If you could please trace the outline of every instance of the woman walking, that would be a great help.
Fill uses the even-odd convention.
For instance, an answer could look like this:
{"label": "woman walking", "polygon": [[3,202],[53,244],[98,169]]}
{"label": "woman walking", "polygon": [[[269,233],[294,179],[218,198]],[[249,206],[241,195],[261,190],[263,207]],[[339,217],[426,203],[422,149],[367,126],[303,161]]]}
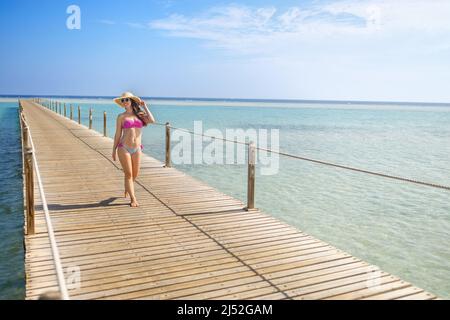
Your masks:
{"label": "woman walking", "polygon": [[[116,162],[116,151],[124,172],[125,188],[125,197],[130,194],[130,207],[139,207],[134,190],[134,182],[138,175],[140,166],[141,154],[143,147],[141,143],[142,132],[142,128],[147,126],[150,122],[154,124],[155,120],[152,114],[148,109],[146,103],[138,97],[129,92],[124,92],[122,96],[114,99],[117,104],[125,109],[125,112],[119,114],[117,118],[112,157]],[[144,108],[145,112],[141,111],[141,106]]]}

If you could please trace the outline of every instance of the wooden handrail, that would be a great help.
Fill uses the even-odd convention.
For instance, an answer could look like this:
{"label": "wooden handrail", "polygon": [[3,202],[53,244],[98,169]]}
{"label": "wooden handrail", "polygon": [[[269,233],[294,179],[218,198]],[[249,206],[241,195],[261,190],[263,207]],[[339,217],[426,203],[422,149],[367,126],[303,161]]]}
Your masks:
{"label": "wooden handrail", "polygon": [[256,153],[255,144],[253,141],[249,143],[248,148],[248,168],[247,191],[247,205],[246,209],[251,210],[255,209],[255,173]]}
{"label": "wooden handrail", "polygon": [[165,138],[165,167],[171,167],[171,159],[170,140],[170,125],[168,121],[165,126],[165,133],[166,131]]}
{"label": "wooden handrail", "polygon": [[90,108],[89,111],[89,129],[92,129],[92,108]]}
{"label": "wooden handrail", "polygon": [[[33,159],[32,161],[33,155],[33,151],[31,147],[27,146],[24,151],[24,161],[25,169],[24,167],[25,175],[26,197],[26,226],[27,224],[26,233],[28,235],[35,235],[35,222],[34,189],[34,176]],[[26,131],[25,134],[29,134]]]}
{"label": "wooden handrail", "polygon": [[103,134],[105,138],[107,135],[107,115],[105,111],[104,114],[104,118],[103,116],[104,121],[103,126]]}

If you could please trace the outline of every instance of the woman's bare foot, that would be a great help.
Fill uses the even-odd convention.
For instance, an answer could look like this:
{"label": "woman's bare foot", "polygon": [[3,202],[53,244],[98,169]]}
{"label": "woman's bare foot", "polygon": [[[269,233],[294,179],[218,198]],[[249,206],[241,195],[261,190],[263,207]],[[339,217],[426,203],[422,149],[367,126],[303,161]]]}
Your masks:
{"label": "woman's bare foot", "polygon": [[135,198],[131,199],[131,201],[130,206],[133,207],[138,207],[139,205],[139,204],[136,199],[137,198]]}
{"label": "woman's bare foot", "polygon": [[125,191],[124,196],[126,199],[128,195],[128,191]]}

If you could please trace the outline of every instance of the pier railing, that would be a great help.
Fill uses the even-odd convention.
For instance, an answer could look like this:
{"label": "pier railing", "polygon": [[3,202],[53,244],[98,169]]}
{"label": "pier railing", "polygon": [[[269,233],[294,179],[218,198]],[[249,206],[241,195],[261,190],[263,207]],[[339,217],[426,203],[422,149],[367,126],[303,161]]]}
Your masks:
{"label": "pier railing", "polygon": [[[235,144],[243,144],[247,146],[247,202],[246,211],[255,210],[255,176],[256,154],[257,150],[268,152],[295,159],[345,170],[362,173],[379,177],[401,181],[450,191],[450,186],[443,185],[434,183],[421,181],[409,178],[369,170],[311,158],[307,157],[255,146],[254,141],[245,142],[227,139],[220,137],[211,136],[191,131],[187,129],[171,126],[169,122],[163,123],[156,122],[152,125],[157,125],[165,127],[165,167],[171,167],[171,150],[170,145],[171,129],[183,131],[195,135],[231,142]],[[65,117],[66,104],[55,100],[44,100],[39,98],[34,100],[51,110],[62,115],[62,107],[64,107],[64,115]],[[103,135],[107,136],[106,127],[107,129],[107,115],[105,111],[103,114]],[[89,128],[92,129],[92,107],[89,110]],[[78,105],[78,123],[81,124],[81,110]],[[70,119],[73,120],[72,113],[72,103],[70,106],[71,114]]]}
{"label": "pier railing", "polygon": [[26,205],[26,235],[35,235],[35,216],[34,181],[34,175],[35,173],[45,218],[48,232],[51,250],[59,288],[59,298],[63,300],[69,300],[69,296],[66,284],[57,244],[53,229],[52,221],[49,212],[41,178],[34,145],[31,132],[24,115],[21,101],[19,99],[19,117],[22,141],[23,161]]}

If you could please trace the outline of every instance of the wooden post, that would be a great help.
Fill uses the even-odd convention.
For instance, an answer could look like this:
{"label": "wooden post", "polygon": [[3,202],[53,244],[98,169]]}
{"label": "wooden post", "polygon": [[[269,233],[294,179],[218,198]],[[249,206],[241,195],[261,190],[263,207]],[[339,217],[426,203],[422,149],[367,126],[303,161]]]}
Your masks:
{"label": "wooden post", "polygon": [[66,103],[64,103],[64,117],[66,117]]}
{"label": "wooden post", "polygon": [[38,296],[38,300],[62,300],[62,296],[61,296],[60,292],[56,291],[48,291],[43,293]]}
{"label": "wooden post", "polygon": [[92,129],[92,108],[90,108],[89,111],[89,129]]}
{"label": "wooden post", "polygon": [[79,105],[78,108],[78,123],[81,124],[81,110]]}
{"label": "wooden post", "polygon": [[24,127],[24,124],[22,120],[23,128],[23,142],[24,150],[28,147],[29,143],[28,138],[29,138],[28,135],[28,129],[25,125]]}
{"label": "wooden post", "polygon": [[171,163],[170,144],[170,126],[169,122],[166,122],[165,126],[166,130],[166,135],[165,154],[165,167],[171,167]]}
{"label": "wooden post", "polygon": [[254,206],[255,202],[255,169],[256,155],[256,151],[254,142],[250,142],[248,146],[248,179],[247,184],[248,182],[247,195],[247,205],[246,210],[251,210],[256,208]]}
{"label": "wooden post", "polygon": [[105,138],[107,136],[106,125],[107,118],[106,117],[106,113],[104,110],[104,118],[103,129]]}
{"label": "wooden post", "polygon": [[[34,216],[35,218],[34,205],[34,188],[33,165],[33,160],[32,162],[33,153],[31,147],[27,146],[24,153],[25,175],[26,199],[26,204],[27,216],[26,220],[27,228],[27,235],[31,235],[35,234],[35,221]],[[24,134],[28,134],[28,132],[24,130]]]}
{"label": "wooden post", "polygon": [[70,120],[73,120],[73,107],[71,103],[70,106]]}

